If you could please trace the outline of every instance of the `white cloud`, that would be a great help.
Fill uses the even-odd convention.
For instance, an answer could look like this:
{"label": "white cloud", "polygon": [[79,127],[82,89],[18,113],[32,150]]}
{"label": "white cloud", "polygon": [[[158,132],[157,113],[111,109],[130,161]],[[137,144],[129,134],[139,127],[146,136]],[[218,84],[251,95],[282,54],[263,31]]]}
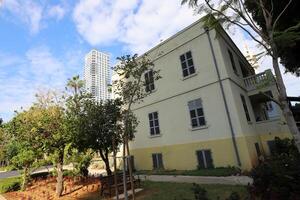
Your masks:
{"label": "white cloud", "polygon": [[30,0],[25,1],[15,0],[8,0],[4,1],[2,6],[1,8],[5,9],[15,16],[18,16],[20,20],[26,24],[30,27],[30,31],[31,33],[35,33],[39,31],[40,27],[40,23],[42,16],[42,6],[35,2]]}
{"label": "white cloud", "polygon": [[[30,106],[34,100],[34,96],[41,87],[43,90],[51,88],[52,89],[63,90],[67,79],[77,74],[81,71],[83,54],[79,49],[75,50],[65,51],[68,52],[60,57],[56,57],[47,46],[40,46],[29,49],[23,57],[18,57],[18,61],[6,62],[8,64],[0,67],[15,67],[8,70],[0,70],[0,89],[1,93],[0,98],[0,117],[4,117],[6,120],[10,118],[14,110],[20,110],[21,107],[26,108]],[[11,57],[16,57],[15,55],[9,55]],[[7,60],[13,60],[12,58]],[[81,59],[81,62],[78,60]]]}
{"label": "white cloud", "polygon": [[[63,6],[59,5],[51,6],[53,5],[47,5],[45,1],[33,0],[28,0],[24,1],[20,0],[4,0],[0,8],[0,10],[2,9],[7,12],[14,17],[13,19],[14,23],[16,20],[14,19],[17,19],[29,27],[29,30],[31,34],[35,34],[39,32],[42,27],[44,26],[43,19],[48,18],[55,18],[58,20],[62,19],[65,13],[65,10]],[[8,19],[10,19],[11,20],[9,16]]]}
{"label": "white cloud", "polygon": [[180,1],[168,0],[139,1],[135,0],[115,0],[111,1],[107,0],[81,0],[75,7],[73,14],[73,18],[78,31],[86,41],[87,41],[92,45],[104,45],[113,42],[122,42],[132,52],[136,52],[140,53],[146,50],[162,39],[165,39],[184,27],[188,25],[200,17],[198,16],[193,16],[193,12],[186,7],[181,7]]}
{"label": "white cloud", "polygon": [[89,43],[93,45],[100,44],[107,44],[117,39],[122,36],[122,31],[125,31],[122,23],[123,21],[137,5],[137,0],[119,0],[115,1],[103,0],[81,0],[76,6],[74,10],[73,17],[78,31]]}
{"label": "white cloud", "polygon": [[47,13],[50,18],[56,18],[57,20],[61,20],[64,16],[66,13],[66,9],[61,5],[55,5],[53,6],[52,6],[48,9]]}

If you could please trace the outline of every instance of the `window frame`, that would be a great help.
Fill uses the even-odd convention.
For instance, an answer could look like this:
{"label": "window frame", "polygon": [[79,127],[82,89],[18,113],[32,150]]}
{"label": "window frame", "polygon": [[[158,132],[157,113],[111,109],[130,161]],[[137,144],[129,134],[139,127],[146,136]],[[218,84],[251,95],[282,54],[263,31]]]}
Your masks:
{"label": "window frame", "polygon": [[[190,50],[180,55],[179,58],[181,66],[182,74],[183,78],[189,77],[195,74],[196,74],[196,70],[193,58],[192,51]],[[190,54],[190,56],[187,55]]]}
{"label": "window frame", "polygon": [[249,111],[246,100],[245,96],[242,94],[240,94],[241,99],[244,111],[246,118],[247,121],[250,122],[251,122],[251,119]]}
{"label": "window frame", "polygon": [[228,48],[227,50],[228,52],[231,64],[233,70],[236,75],[239,76],[237,68],[234,57],[232,51]]}
{"label": "window frame", "polygon": [[160,169],[164,169],[163,158],[163,157],[162,153],[152,153],[152,161],[153,169],[155,170]]}
{"label": "window frame", "polygon": [[[151,92],[155,91],[156,88],[155,87],[154,79],[153,70],[151,69],[152,70],[147,70],[149,71],[145,72],[144,76],[145,84],[145,90],[147,93],[151,93]],[[149,75],[152,74],[152,76]]]}
{"label": "window frame", "polygon": [[[197,168],[200,169],[209,169],[214,168],[212,153],[211,149],[201,149],[196,151],[197,165],[198,163]],[[202,167],[199,159],[199,154],[201,153],[202,161],[203,161],[203,165]],[[210,156],[210,160],[209,162],[208,158],[206,154],[208,152]]]}
{"label": "window frame", "polygon": [[[157,111],[149,113],[148,114],[149,126],[150,136],[152,136],[152,137],[161,135],[160,130],[159,117],[159,113]],[[155,114],[156,112],[157,117],[155,119]],[[152,135],[152,131],[153,129],[153,133]]]}
{"label": "window frame", "polygon": [[[192,129],[195,129],[207,126],[207,124],[204,111],[202,100],[201,98],[198,98],[187,102],[188,106],[188,108],[190,120],[190,124]],[[196,103],[197,105],[196,101],[200,101],[198,103],[200,104],[197,108]],[[196,122],[196,124],[194,127],[194,122]],[[190,105],[193,104],[195,105]]]}
{"label": "window frame", "polygon": [[259,158],[262,154],[260,147],[258,142],[256,142],[254,143],[257,156]]}

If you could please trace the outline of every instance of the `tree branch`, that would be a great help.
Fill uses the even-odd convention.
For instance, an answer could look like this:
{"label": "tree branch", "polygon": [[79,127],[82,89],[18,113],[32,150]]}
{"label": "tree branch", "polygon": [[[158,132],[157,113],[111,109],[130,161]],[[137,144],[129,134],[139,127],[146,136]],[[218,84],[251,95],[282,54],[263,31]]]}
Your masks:
{"label": "tree branch", "polygon": [[222,15],[225,19],[231,23],[232,23],[238,26],[242,29],[254,40],[261,45],[266,49],[268,53],[271,53],[268,47],[263,43],[254,37],[255,36],[251,34],[250,31],[249,31],[244,27],[235,21],[232,20],[227,16],[220,11],[212,7],[213,6],[209,4],[208,0],[205,0],[205,1],[207,5],[211,10],[216,12],[220,15]]}
{"label": "tree branch", "polygon": [[273,25],[272,32],[274,33],[275,28],[278,21],[282,15],[286,10],[290,4],[291,4],[292,0],[288,0],[290,1],[288,3],[285,7],[277,17],[274,22]]}

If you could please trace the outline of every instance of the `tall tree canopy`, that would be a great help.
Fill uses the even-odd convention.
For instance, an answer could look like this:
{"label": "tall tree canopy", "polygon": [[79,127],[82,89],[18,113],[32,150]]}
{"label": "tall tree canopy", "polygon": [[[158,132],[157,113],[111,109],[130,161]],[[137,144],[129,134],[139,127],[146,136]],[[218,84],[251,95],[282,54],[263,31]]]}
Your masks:
{"label": "tall tree canopy", "polygon": [[103,102],[98,102],[91,99],[87,99],[84,103],[83,107],[83,111],[80,115],[79,123],[78,124],[81,136],[82,136],[81,143],[85,148],[90,148],[99,153],[106,166],[106,170],[108,175],[112,174],[110,167],[109,157],[113,151],[114,144],[117,148],[121,144],[122,140],[121,130],[122,126],[122,116],[121,109],[122,103],[119,99],[113,100],[107,100]]}
{"label": "tall tree canopy", "polygon": [[[300,74],[300,61],[299,57],[300,53],[300,11],[299,13],[300,5],[300,0],[291,0],[290,3],[284,12],[282,12],[284,7],[286,6],[289,1],[283,0],[264,0],[263,3],[268,10],[272,10],[274,19],[281,15],[277,22],[274,32],[275,36],[275,41],[278,49],[278,53],[282,64],[283,64],[287,71],[291,72],[299,76]],[[264,19],[263,11],[261,7],[257,2],[257,0],[245,0],[245,5],[246,9],[250,12],[253,19],[261,28],[266,34],[266,22]]]}

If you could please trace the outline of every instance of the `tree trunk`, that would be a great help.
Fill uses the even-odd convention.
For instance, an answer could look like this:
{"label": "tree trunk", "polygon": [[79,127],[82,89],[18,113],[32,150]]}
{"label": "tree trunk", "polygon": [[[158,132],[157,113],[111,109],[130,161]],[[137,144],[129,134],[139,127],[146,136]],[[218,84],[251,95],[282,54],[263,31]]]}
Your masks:
{"label": "tree trunk", "polygon": [[113,137],[113,144],[112,142],[113,150],[113,154],[114,170],[114,178],[115,190],[116,200],[119,200],[119,193],[117,185],[118,185],[117,176],[117,170],[116,155],[116,150],[115,137]]}
{"label": "tree trunk", "polygon": [[112,172],[110,168],[109,160],[107,151],[106,150],[105,155],[102,150],[99,150],[100,155],[102,159],[105,164],[106,171],[108,176],[113,174],[112,173]]}
{"label": "tree trunk", "polygon": [[104,161],[104,162],[106,166],[106,171],[108,176],[112,175],[112,172],[109,165],[109,160],[107,159],[105,160]]}
{"label": "tree trunk", "polygon": [[300,134],[293,115],[290,109],[288,100],[287,99],[287,95],[285,86],[283,80],[280,70],[278,61],[278,57],[277,48],[273,39],[273,33],[269,32],[270,41],[270,45],[272,50],[273,55],[272,56],[272,60],[273,68],[275,72],[277,84],[279,92],[279,101],[281,104],[281,108],[284,116],[286,120],[287,125],[290,131],[294,138],[296,146],[299,152],[300,152]]}
{"label": "tree trunk", "polygon": [[130,152],[129,147],[128,140],[126,140],[126,146],[128,159],[127,160],[129,171],[130,180],[132,192],[132,199],[135,200],[135,190],[134,186],[133,173],[133,168],[132,164],[131,160],[132,162],[132,157],[130,156]]}
{"label": "tree trunk", "polygon": [[126,162],[126,140],[124,135],[123,142],[123,183],[124,195],[124,199],[127,200],[128,200],[127,184],[126,179],[126,164],[125,166]]}
{"label": "tree trunk", "polygon": [[57,177],[56,192],[56,196],[59,197],[62,195],[63,189],[63,154],[62,152],[59,156],[59,160],[58,160],[56,168],[57,168]]}
{"label": "tree trunk", "polygon": [[23,192],[26,188],[28,183],[29,171],[29,167],[28,166],[24,166],[23,173],[21,189]]}

